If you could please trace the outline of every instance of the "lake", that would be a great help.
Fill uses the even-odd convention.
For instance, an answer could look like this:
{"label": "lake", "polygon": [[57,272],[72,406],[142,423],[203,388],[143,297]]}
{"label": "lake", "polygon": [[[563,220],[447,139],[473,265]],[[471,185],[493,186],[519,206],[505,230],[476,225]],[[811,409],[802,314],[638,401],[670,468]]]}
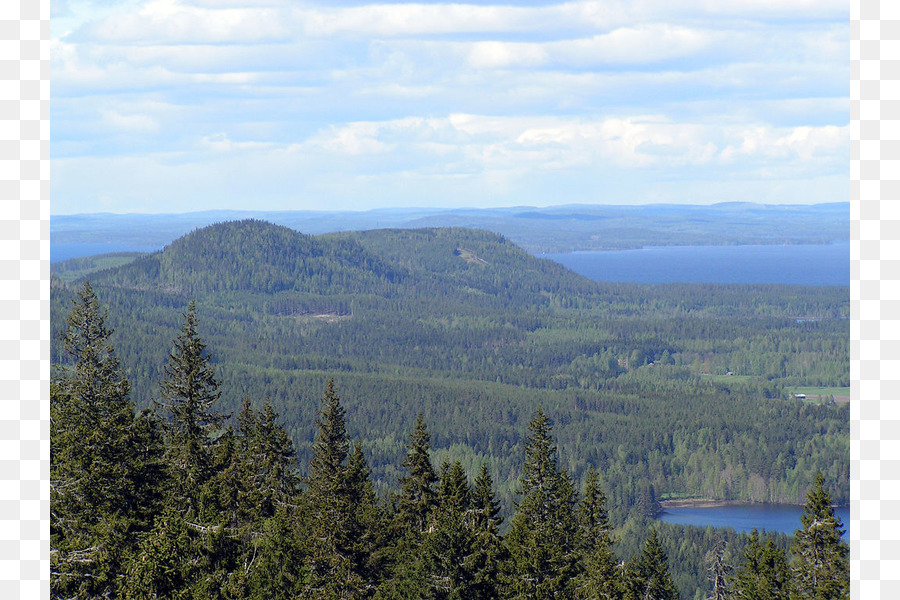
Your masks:
{"label": "lake", "polygon": [[708,283],[755,284],[777,284],[850,286],[850,245],[849,241],[820,245],[774,245],[654,247],[631,250],[609,251],[589,251],[560,254],[545,254],[539,256],[554,260],[584,276],[597,281],[647,283],[695,282]]}
{"label": "lake", "polygon": [[[737,503],[717,506],[668,508],[659,516],[659,520],[669,523],[707,527],[725,528],[730,527],[738,531],[749,533],[754,528],[771,532],[776,531],[792,535],[800,526],[800,520],[803,510],[802,506],[779,504],[751,503]],[[849,528],[850,516],[849,505],[835,508],[835,513],[840,519],[845,529],[844,540],[848,537],[846,532]]]}
{"label": "lake", "polygon": [[162,248],[158,246],[136,246],[131,244],[115,243],[53,243],[51,239],[50,250],[50,262],[53,263],[73,258],[103,254],[121,252],[153,252]]}

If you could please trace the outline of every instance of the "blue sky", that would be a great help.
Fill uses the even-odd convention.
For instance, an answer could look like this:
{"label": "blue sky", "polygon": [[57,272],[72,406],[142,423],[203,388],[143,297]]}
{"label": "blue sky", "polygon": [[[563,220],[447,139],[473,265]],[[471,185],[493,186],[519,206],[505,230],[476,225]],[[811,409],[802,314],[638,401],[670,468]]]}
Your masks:
{"label": "blue sky", "polygon": [[265,0],[53,0],[51,24],[51,212],[183,212],[212,209],[360,209],[401,206],[476,207],[578,203],[622,204],[723,202],[811,203],[849,200],[849,3],[829,0],[670,0],[464,3]]}

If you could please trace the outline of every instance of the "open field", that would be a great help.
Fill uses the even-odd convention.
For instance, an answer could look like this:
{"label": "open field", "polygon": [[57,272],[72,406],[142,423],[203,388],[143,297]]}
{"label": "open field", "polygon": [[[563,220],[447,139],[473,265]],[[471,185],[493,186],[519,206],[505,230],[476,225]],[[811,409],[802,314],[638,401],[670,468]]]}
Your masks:
{"label": "open field", "polygon": [[789,394],[806,394],[806,401],[823,401],[829,396],[833,396],[836,402],[850,402],[850,387],[825,387],[803,386],[796,387],[785,387],[784,391]]}

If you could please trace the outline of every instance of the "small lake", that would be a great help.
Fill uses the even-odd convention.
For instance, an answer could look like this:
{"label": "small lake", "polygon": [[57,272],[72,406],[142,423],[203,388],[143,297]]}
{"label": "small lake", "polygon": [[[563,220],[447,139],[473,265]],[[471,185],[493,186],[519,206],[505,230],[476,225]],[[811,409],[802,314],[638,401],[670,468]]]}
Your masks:
{"label": "small lake", "polygon": [[742,284],[777,284],[850,286],[850,242],[819,245],[771,245],[654,247],[631,250],[609,251],[589,251],[560,254],[545,254],[539,256],[554,260],[584,276],[597,281],[647,283],[651,284],[676,282]]}
{"label": "small lake", "polygon": [[[771,532],[776,531],[791,535],[801,526],[800,518],[803,512],[803,506],[779,504],[749,503],[737,503],[718,506],[669,508],[659,515],[659,520],[669,523],[704,527],[709,526],[720,528],[732,528],[738,531],[748,533],[754,528]],[[848,540],[847,532],[849,528],[850,514],[849,505],[835,508],[835,515],[840,518],[845,532],[843,539]]]}

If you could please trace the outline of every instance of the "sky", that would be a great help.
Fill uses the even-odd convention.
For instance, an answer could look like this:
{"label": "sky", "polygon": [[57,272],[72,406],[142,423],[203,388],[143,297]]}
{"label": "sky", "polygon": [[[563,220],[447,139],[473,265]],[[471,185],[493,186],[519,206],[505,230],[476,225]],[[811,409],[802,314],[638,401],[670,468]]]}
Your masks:
{"label": "sky", "polygon": [[785,204],[849,201],[850,128],[849,2],[830,0],[624,0],[553,2],[397,2],[270,0],[53,0],[51,4],[51,213],[175,213],[215,209],[256,210],[361,210],[390,207],[490,207],[530,205],[754,202]]}

